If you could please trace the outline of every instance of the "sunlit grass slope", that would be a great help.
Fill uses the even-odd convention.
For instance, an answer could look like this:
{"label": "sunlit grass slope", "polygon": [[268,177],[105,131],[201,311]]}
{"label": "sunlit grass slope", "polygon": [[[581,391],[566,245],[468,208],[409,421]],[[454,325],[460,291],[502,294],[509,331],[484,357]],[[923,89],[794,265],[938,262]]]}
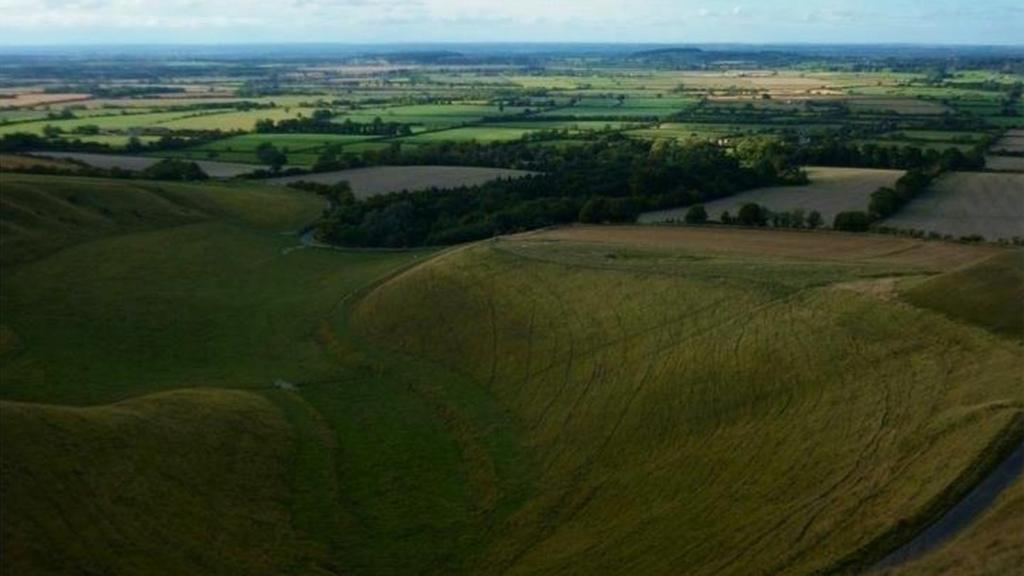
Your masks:
{"label": "sunlit grass slope", "polygon": [[273,404],[261,396],[239,391],[193,390],[157,394],[106,406],[79,408],[0,401],[0,429],[4,440],[0,458],[4,574],[261,574],[282,573],[302,565],[311,566],[311,549],[291,528],[287,482],[287,466],[292,439],[290,429]]}
{"label": "sunlit grass slope", "polygon": [[1024,338],[1024,251],[1008,251],[977,264],[926,280],[907,289],[903,295],[906,300],[916,305],[937,311],[955,319],[981,326],[994,332],[1020,339]]}
{"label": "sunlit grass slope", "polygon": [[[792,246],[799,236],[787,239],[786,251],[740,254],[693,248],[685,240],[670,248],[636,248],[638,244],[552,241],[542,235],[510,238],[454,251],[388,280],[354,308],[354,327],[376,343],[426,358],[466,375],[508,408],[535,463],[532,492],[523,506],[493,531],[489,545],[472,555],[469,566],[481,573],[536,574],[800,574],[858,565],[908,537],[912,528],[976,478],[975,464],[993,442],[1021,432],[1021,349],[1016,345],[924,310],[829,286],[837,282],[935,271],[936,260],[919,267],[907,261],[907,246],[894,246],[889,258],[875,248],[838,259],[798,257]],[[829,236],[805,235],[808,253],[819,252]]]}

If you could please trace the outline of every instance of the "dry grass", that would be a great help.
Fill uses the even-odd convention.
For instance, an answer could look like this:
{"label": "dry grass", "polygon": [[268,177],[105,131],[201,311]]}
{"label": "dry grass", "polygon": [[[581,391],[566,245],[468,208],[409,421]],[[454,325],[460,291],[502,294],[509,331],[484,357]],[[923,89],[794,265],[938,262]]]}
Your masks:
{"label": "dry grass", "polygon": [[42,105],[56,104],[70,102],[78,102],[90,99],[91,94],[75,93],[16,93],[13,98],[0,98],[0,108],[17,108],[32,107]]}
{"label": "dry grass", "polygon": [[874,263],[890,265],[908,265],[935,270],[946,270],[970,263],[1000,252],[999,248],[938,242],[930,242],[890,236],[840,233],[836,232],[820,233],[778,230],[742,229],[721,227],[583,226],[573,226],[550,229],[522,236],[531,240],[565,241],[609,244],[721,254],[807,259],[811,260]]}

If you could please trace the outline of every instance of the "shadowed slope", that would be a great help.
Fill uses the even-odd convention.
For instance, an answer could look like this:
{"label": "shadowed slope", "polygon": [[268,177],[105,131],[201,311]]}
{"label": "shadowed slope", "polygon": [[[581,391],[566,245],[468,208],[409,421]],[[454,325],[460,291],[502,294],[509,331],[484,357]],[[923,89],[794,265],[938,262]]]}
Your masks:
{"label": "shadowed slope", "polygon": [[323,201],[310,194],[250,184],[195,184],[13,174],[0,174],[0,230],[2,234],[0,245],[0,265],[27,262],[68,246],[92,239],[122,233],[156,229],[201,221],[218,220],[236,221],[250,226],[280,230],[295,230],[312,222],[323,208]]}
{"label": "shadowed slope", "polygon": [[5,574],[254,574],[281,573],[306,562],[306,548],[290,527],[286,473],[292,434],[272,403],[252,393],[198,389],[158,394],[107,406],[79,408],[0,402],[0,424],[4,441],[2,453],[3,551]]}

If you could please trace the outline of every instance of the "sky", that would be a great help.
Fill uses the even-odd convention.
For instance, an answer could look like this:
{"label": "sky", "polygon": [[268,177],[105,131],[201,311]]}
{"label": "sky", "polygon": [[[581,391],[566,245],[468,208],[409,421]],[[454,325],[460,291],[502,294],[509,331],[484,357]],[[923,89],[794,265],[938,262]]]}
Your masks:
{"label": "sky", "polygon": [[99,44],[213,44],[303,42],[374,43],[411,42],[493,42],[818,43],[1024,44],[1024,0],[522,0],[0,0],[0,45]]}

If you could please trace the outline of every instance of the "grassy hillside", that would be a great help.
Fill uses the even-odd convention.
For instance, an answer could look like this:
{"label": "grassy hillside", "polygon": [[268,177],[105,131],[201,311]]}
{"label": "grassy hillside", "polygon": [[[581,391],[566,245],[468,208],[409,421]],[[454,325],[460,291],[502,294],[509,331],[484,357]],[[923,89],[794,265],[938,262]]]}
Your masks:
{"label": "grassy hillside", "polygon": [[[419,256],[415,253],[358,253],[295,250],[297,238],[281,232],[298,228],[323,205],[318,198],[291,191],[209,186],[172,186],[93,179],[30,179],[14,182],[9,195],[43,202],[62,195],[93,195],[112,207],[113,216],[95,216],[100,223],[96,228],[69,223],[63,216],[34,222],[20,238],[30,247],[10,246],[12,261],[31,256],[41,237],[52,236],[67,247],[51,255],[5,269],[1,305],[3,333],[1,394],[7,398],[32,401],[83,404],[108,402],[151,391],[186,386],[269,387],[277,378],[297,383],[334,376],[333,365],[320,352],[315,333],[320,322],[334,312],[341,298],[378,276]],[[131,213],[139,205],[154,217],[138,222]],[[95,235],[87,242],[82,234]]]}
{"label": "grassy hillside", "polygon": [[[320,199],[287,190],[218,185],[175,186],[92,179],[18,176],[18,201],[47,216],[19,221],[21,243],[4,264],[0,314],[0,408],[2,419],[4,573],[293,573],[302,574],[617,573],[806,573],[902,539],[893,528],[914,522],[972,480],[972,465],[1022,410],[1019,345],[931,311],[832,286],[946,272],[989,257],[995,249],[869,236],[702,229],[572,228],[456,248],[428,260],[429,252],[355,252],[299,248],[293,231],[321,208]],[[66,197],[88,193],[109,210],[94,224]]]}
{"label": "grassy hillside", "polygon": [[[55,404],[95,406],[158,391],[199,386],[249,389],[274,402],[290,439],[276,465],[286,484],[283,501],[298,539],[310,542],[319,566],[334,573],[450,572],[476,546],[493,518],[507,515],[522,491],[523,473],[514,424],[493,400],[470,383],[438,367],[382,354],[353,342],[343,325],[345,303],[365,285],[424,258],[427,252],[356,252],[297,249],[290,213],[301,214],[308,202],[293,191],[280,191],[280,222],[256,221],[210,210],[197,222],[139,230],[130,226],[118,227],[55,252],[4,268],[0,341],[0,398],[29,402],[25,426],[43,425],[35,421]],[[100,532],[90,547],[67,561],[59,572],[69,574],[109,564],[104,551],[111,547],[137,559],[147,555],[155,542],[116,540],[110,532]],[[25,475],[10,479],[28,505],[3,511],[18,534],[32,519],[30,511],[52,497],[30,489]],[[72,508],[90,500],[92,484],[70,478],[56,489],[62,506]],[[274,573],[200,557],[204,565],[167,564],[181,572]],[[19,467],[37,449],[35,436],[5,430],[0,441],[25,446],[4,463]],[[67,538],[52,522],[32,532],[39,550],[64,550]],[[91,471],[95,451],[82,450],[58,456],[71,468]],[[161,435],[144,445],[149,458],[175,453]],[[36,182],[40,196],[73,187],[66,178]],[[97,449],[120,455],[129,448],[107,436],[94,438]],[[262,210],[262,196],[238,194],[239,212]],[[165,557],[154,553],[152,565],[138,559],[135,573],[159,570]],[[200,186],[192,202],[233,189]],[[216,491],[202,475],[189,489],[198,494]],[[43,552],[24,558],[25,565],[48,569]],[[215,467],[223,452],[184,467]],[[281,476],[258,475],[277,484],[258,488],[280,494]],[[99,407],[82,409],[102,420],[116,413]],[[116,187],[120,182],[80,180],[97,188]],[[210,530],[220,529],[218,519],[204,519]],[[209,412],[210,426],[217,426],[218,414]]]}
{"label": "grassy hillside", "polygon": [[289,190],[241,184],[226,185],[192,184],[10,174],[5,173],[0,178],[2,189],[0,193],[0,264],[26,262],[82,241],[114,234],[154,229],[209,220],[226,220],[262,228],[295,229],[315,220],[324,203],[312,195],[301,195]]}
{"label": "grassy hillside", "polygon": [[932,278],[908,288],[903,294],[903,298],[912,304],[937,311],[956,319],[977,325],[997,333],[1020,339],[1024,337],[1024,252],[1014,250],[999,254],[972,266],[963,268]]}
{"label": "grassy hillside", "polygon": [[[806,573],[865,558],[902,538],[895,527],[913,523],[950,496],[991,442],[1011,431],[1022,404],[1019,347],[924,311],[829,287],[832,283],[918,272],[926,268],[874,258],[811,261],[763,252],[742,257],[676,245],[674,249],[639,248],[628,243],[555,242],[542,235],[508,239],[455,251],[389,280],[354,309],[355,327],[380,344],[426,357],[468,375],[510,410],[536,462],[534,489],[526,503],[496,530],[489,546],[474,555],[477,572],[523,574],[574,573],[677,573],[683,566],[692,574]],[[805,236],[811,250],[821,250],[823,236]]]}
{"label": "grassy hillside", "polygon": [[251,574],[284,573],[305,564],[308,573],[312,550],[291,528],[286,479],[292,431],[270,401],[248,392],[195,390],[152,395],[112,405],[87,408],[0,402],[0,428],[5,443],[0,455],[4,574]]}

